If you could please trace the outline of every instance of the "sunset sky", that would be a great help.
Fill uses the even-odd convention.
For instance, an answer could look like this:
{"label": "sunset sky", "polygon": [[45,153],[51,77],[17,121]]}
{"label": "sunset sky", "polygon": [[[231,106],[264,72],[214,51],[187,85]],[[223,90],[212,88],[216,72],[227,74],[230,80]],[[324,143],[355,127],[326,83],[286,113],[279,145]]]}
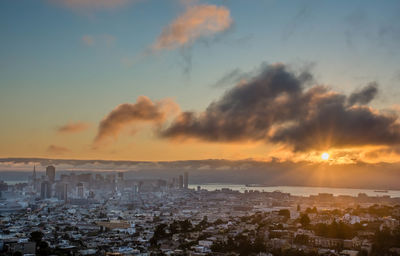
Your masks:
{"label": "sunset sky", "polygon": [[220,0],[216,1],[174,0],[2,0],[0,6],[0,157],[24,157],[164,161],[199,159],[254,159],[258,160],[329,161],[333,163],[368,162],[400,162],[400,33],[400,1],[348,1]]}

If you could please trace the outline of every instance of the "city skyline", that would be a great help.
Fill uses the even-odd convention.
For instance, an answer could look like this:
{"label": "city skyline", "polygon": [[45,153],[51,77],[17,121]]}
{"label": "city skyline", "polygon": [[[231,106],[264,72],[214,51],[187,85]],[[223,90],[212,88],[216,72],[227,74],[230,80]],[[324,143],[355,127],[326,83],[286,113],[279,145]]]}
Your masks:
{"label": "city skyline", "polygon": [[354,1],[260,1],[249,3],[238,1],[178,1],[132,0],[102,1],[45,0],[28,2],[4,1],[0,4],[1,47],[0,74],[1,96],[0,158],[95,159],[145,161],[170,161],[212,159],[309,162],[333,165],[350,164],[398,163],[400,138],[398,87],[400,75],[398,2]]}

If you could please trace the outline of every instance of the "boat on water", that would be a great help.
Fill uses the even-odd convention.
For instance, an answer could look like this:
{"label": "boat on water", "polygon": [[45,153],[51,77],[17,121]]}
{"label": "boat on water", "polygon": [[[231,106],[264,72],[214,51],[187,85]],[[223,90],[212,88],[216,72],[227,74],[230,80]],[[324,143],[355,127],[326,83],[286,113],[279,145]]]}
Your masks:
{"label": "boat on water", "polygon": [[258,184],[247,184],[244,186],[249,187],[268,187],[266,185]]}
{"label": "boat on water", "polygon": [[381,193],[388,193],[388,190],[374,190],[374,192]]}

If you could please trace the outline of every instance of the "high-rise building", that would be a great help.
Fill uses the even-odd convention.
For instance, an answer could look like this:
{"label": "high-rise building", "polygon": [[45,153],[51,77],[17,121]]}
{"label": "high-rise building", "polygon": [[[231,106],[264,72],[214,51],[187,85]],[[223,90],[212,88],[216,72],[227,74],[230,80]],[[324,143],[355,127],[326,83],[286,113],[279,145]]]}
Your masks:
{"label": "high-rise building", "polygon": [[66,183],[58,183],[56,187],[56,193],[59,200],[67,201],[68,188],[68,184]]}
{"label": "high-rise building", "polygon": [[63,183],[62,185],[61,196],[60,194],[60,199],[66,201],[68,200],[68,185],[67,183]]}
{"label": "high-rise building", "polygon": [[36,176],[36,170],[35,165],[34,165],[32,177],[32,181],[35,182],[37,177]]}
{"label": "high-rise building", "polygon": [[55,167],[53,166],[47,166],[46,169],[46,175],[49,181],[53,183],[55,180]]}
{"label": "high-rise building", "polygon": [[78,183],[77,186],[77,193],[79,198],[84,198],[84,187],[82,183]]}
{"label": "high-rise building", "polygon": [[36,172],[36,168],[35,165],[34,165],[31,184],[32,184],[33,191],[35,191],[35,192],[39,190],[38,181]]}
{"label": "high-rise building", "polygon": [[179,175],[179,189],[183,189],[183,176],[181,175]]}
{"label": "high-rise building", "polygon": [[40,190],[41,195],[41,199],[51,198],[51,186],[50,182],[46,181],[45,181],[41,183],[41,192]]}
{"label": "high-rise building", "polygon": [[118,181],[123,181],[124,179],[124,173],[122,172],[118,172],[117,177],[118,177]]}
{"label": "high-rise building", "polygon": [[133,185],[133,190],[134,194],[137,194],[139,191],[139,186],[136,184]]}
{"label": "high-rise building", "polygon": [[188,178],[189,180],[188,172],[185,172],[184,175],[184,188],[187,189],[188,189],[188,185],[189,181]]}

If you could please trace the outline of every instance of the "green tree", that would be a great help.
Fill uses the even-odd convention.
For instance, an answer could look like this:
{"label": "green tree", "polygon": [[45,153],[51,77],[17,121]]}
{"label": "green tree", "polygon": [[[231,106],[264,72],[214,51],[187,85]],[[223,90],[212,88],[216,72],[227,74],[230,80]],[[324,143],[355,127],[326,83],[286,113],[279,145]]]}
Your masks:
{"label": "green tree", "polygon": [[282,209],[280,210],[279,211],[279,215],[285,217],[287,219],[291,218],[290,217],[290,211],[287,209]]}
{"label": "green tree", "polygon": [[42,232],[38,231],[33,231],[35,232],[31,232],[30,237],[30,241],[36,242],[36,244],[39,244],[41,242],[44,235]]}
{"label": "green tree", "polygon": [[309,217],[308,214],[302,214],[299,221],[301,223],[302,227],[307,227],[310,225],[310,221],[311,222]]}

